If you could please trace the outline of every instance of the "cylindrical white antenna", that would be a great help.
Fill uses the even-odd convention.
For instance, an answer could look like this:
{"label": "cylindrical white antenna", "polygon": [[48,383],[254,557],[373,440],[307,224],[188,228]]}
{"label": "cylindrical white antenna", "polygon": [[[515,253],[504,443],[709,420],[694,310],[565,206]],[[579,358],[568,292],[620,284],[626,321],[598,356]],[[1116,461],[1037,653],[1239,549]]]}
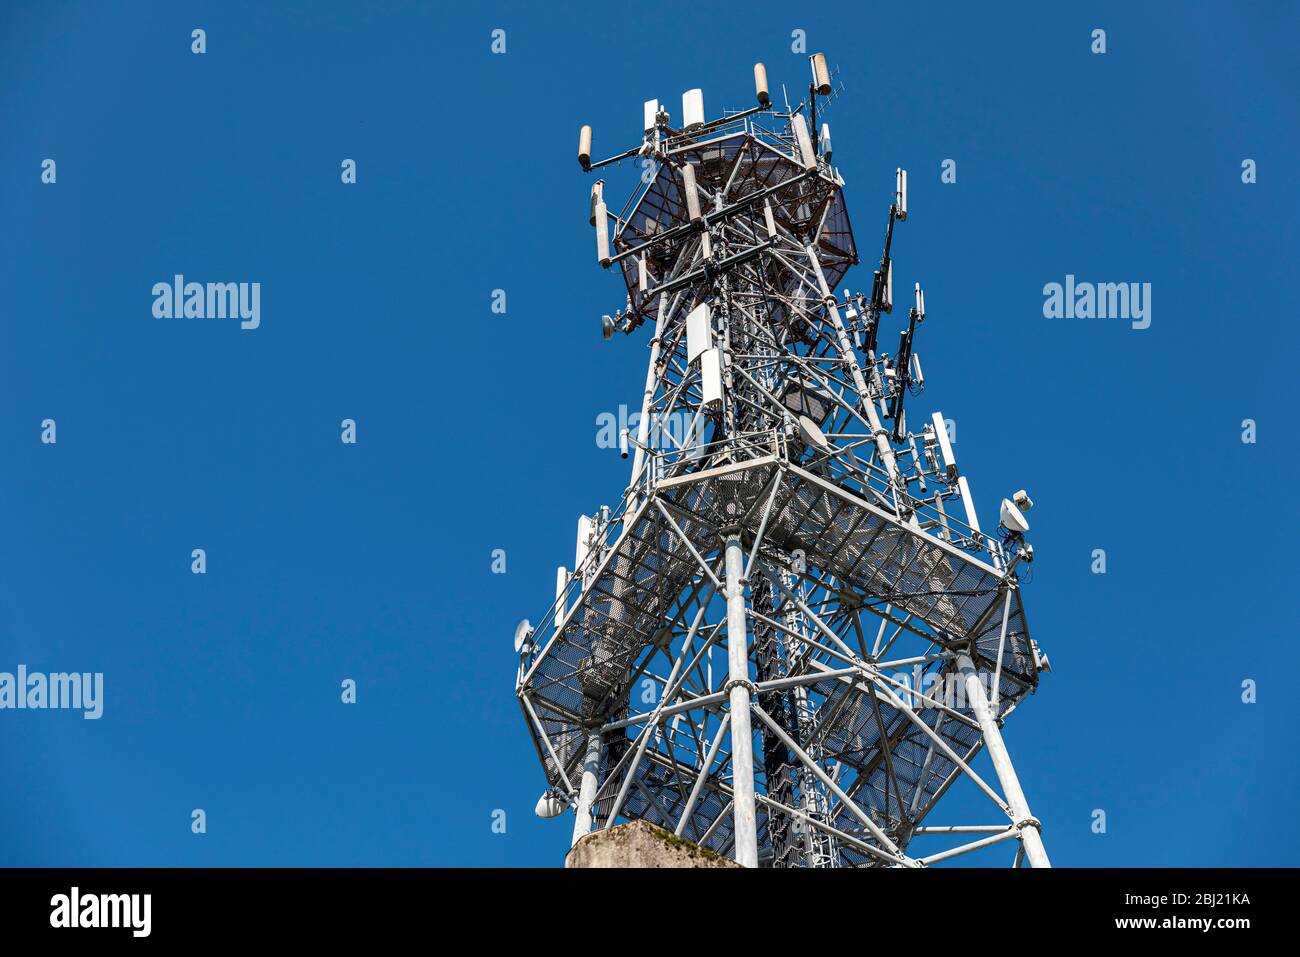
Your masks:
{"label": "cylindrical white antenna", "polygon": [[823,123],[821,130],[820,143],[821,150],[828,164],[832,161],[832,148],[829,124]]}
{"label": "cylindrical white antenna", "polygon": [[592,139],[592,128],[588,125],[582,125],[580,132],[580,137],[578,155],[579,162],[584,171],[590,170]]}
{"label": "cylindrical white antenna", "polygon": [[598,207],[603,204],[603,192],[604,180],[598,180],[592,186],[590,202],[590,224],[595,227],[597,220],[596,212]]}
{"label": "cylindrical white antenna", "polygon": [[[702,218],[702,212],[694,168],[691,163],[687,162],[682,165],[683,188],[689,219],[693,222],[699,222]],[[707,228],[701,234],[701,244],[703,257],[709,260],[712,255],[711,238]]]}
{"label": "cylindrical white antenna", "polygon": [[896,173],[896,192],[895,205],[897,213],[897,218],[901,221],[905,221],[907,217],[907,171],[901,168],[897,168]]}
{"label": "cylindrical white antenna", "polygon": [[919,282],[916,282],[914,290],[915,296],[915,309],[918,320],[923,320],[924,316],[924,295]]}
{"label": "cylindrical white antenna", "polygon": [[816,158],[813,151],[805,117],[800,113],[796,113],[791,121],[802,164],[808,170],[816,169]]}
{"label": "cylindrical white antenna", "polygon": [[684,129],[688,131],[704,125],[704,106],[702,89],[697,88],[685,92],[682,96],[683,118]]}
{"label": "cylindrical white antenna", "polygon": [[621,458],[626,459],[629,455],[629,430],[625,428],[620,431],[619,440],[619,448]]}
{"label": "cylindrical white antenna", "polygon": [[595,224],[598,262],[603,267],[608,267],[611,262],[608,218],[605,204],[601,202],[596,205],[595,215],[596,219]]}
{"label": "cylindrical white antenna", "polygon": [[811,60],[813,77],[817,94],[824,96],[830,95],[831,85],[826,59],[824,53],[817,53],[812,56]]}
{"label": "cylindrical white antenna", "polygon": [[884,309],[887,313],[892,313],[892,259],[887,264],[886,270],[884,302],[883,301]]}
{"label": "cylindrical white antenna", "polygon": [[683,164],[681,171],[683,182],[683,191],[690,221],[698,221],[701,217],[701,208],[693,165],[688,162]]}
{"label": "cylindrical white antenna", "polygon": [[765,108],[769,107],[771,103],[766,70],[764,64],[760,62],[755,64],[754,69],[754,76],[757,101],[760,107]]}

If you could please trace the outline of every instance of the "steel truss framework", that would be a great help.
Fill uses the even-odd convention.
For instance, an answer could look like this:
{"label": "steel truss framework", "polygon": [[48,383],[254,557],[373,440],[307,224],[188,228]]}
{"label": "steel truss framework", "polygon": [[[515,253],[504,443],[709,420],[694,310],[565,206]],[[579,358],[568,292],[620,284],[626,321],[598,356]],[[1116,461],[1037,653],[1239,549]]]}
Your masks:
{"label": "steel truss framework", "polygon": [[[629,291],[615,324],[625,332],[654,324],[637,434],[623,436],[633,475],[617,506],[581,523],[577,566],[559,577],[556,600],[521,651],[516,693],[553,793],[576,810],[574,838],[623,819],[645,819],[751,866],[926,866],[1000,842],[1016,844],[1015,864],[1049,865],[1039,832],[1000,736],[1001,723],[1037,685],[1040,659],[1027,627],[1016,570],[1032,555],[1018,535],[995,537],[980,532],[966,486],[932,426],[908,432],[902,400],[921,384],[910,341],[925,312],[920,292],[896,354],[877,348],[878,325],[891,308],[893,226],[905,216],[905,194],[896,194],[871,297],[832,292],[858,256],[837,170],[808,134],[803,112],[817,101],[813,91],[803,108],[745,110],[689,131],[674,130],[662,113],[639,147],[590,168],[647,157],[652,169],[621,213],[609,213],[598,183],[591,202],[601,262],[619,267]],[[960,776],[989,798],[991,823],[933,826],[923,822]],[[990,753],[996,779],[987,781],[970,764],[981,748]]]}

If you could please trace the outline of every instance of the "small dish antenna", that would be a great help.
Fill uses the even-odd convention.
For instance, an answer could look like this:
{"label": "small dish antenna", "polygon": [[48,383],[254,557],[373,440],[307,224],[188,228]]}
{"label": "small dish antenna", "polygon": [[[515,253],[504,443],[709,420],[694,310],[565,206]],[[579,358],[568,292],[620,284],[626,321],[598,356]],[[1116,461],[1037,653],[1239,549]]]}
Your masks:
{"label": "small dish antenna", "polygon": [[1000,523],[1013,534],[1023,535],[1029,528],[1029,524],[1017,506],[1009,499],[1002,499],[1000,511]]}
{"label": "small dish antenna", "polygon": [[553,790],[546,790],[539,798],[535,806],[535,813],[539,818],[550,819],[557,817],[566,809],[567,804],[562,797]]}
{"label": "small dish antenna", "polygon": [[804,442],[820,451],[825,452],[831,451],[831,445],[818,425],[811,419],[804,415],[800,415],[797,420],[800,435]]}
{"label": "small dish antenna", "polygon": [[516,653],[523,654],[531,650],[530,639],[534,630],[529,619],[525,618],[517,626],[514,633],[514,646]]}

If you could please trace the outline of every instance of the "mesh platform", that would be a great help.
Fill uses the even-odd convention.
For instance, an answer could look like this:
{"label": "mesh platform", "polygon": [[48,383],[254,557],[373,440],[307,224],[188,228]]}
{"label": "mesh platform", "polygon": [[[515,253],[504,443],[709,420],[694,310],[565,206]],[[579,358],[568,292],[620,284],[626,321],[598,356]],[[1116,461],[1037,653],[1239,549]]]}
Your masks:
{"label": "mesh platform", "polygon": [[[521,690],[545,730],[549,748],[537,734],[538,751],[553,786],[576,780],[592,719],[627,716],[630,673],[646,651],[669,640],[666,626],[687,597],[710,585],[693,556],[656,505],[660,501],[699,554],[716,567],[726,529],[739,527],[750,542],[768,510],[765,542],[786,552],[803,549],[807,563],[838,583],[842,607],[891,608],[895,618],[922,625],[940,646],[973,643],[978,671],[993,672],[1001,644],[1000,708],[1008,712],[1037,682],[1035,662],[1018,590],[1012,589],[1006,634],[1002,637],[1003,577],[994,567],[826,479],[773,455],[662,479],[643,503],[621,521],[615,541],[592,557],[584,587],[556,615],[562,626],[531,668]],[[810,741],[822,759],[854,769],[851,796],[900,846],[958,769],[907,716],[853,678],[839,677],[810,684],[809,693],[818,705]],[[667,726],[638,768],[621,814],[673,828],[685,807],[703,750],[697,738]],[[719,821],[729,798],[725,762],[712,776],[683,833],[725,853],[731,841],[730,817]],[[976,728],[919,700],[913,710],[961,757],[971,753],[981,739]],[[877,844],[861,823],[841,807],[832,825],[862,843]],[[875,864],[878,860],[841,841],[843,864]],[[596,814],[608,813],[611,795],[603,793]],[[606,771],[627,748],[611,747]],[[781,479],[770,509],[767,504],[779,472]],[[951,709],[970,715],[959,702]]]}

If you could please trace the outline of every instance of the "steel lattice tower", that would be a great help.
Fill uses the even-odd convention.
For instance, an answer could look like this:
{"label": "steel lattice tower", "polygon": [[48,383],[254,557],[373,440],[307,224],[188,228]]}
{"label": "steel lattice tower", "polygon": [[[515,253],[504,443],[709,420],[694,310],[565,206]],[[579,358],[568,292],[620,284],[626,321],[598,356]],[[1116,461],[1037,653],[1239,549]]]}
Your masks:
{"label": "steel lattice tower", "polygon": [[[1002,841],[1018,842],[1015,865],[1049,866],[1042,841],[1000,734],[1001,723],[1035,687],[1048,663],[1029,636],[1017,571],[1033,560],[1023,513],[1032,503],[1023,491],[1003,502],[998,535],[983,533],[940,414],[909,431],[904,401],[925,385],[913,340],[926,315],[919,283],[891,355],[881,325],[893,310],[891,249],[895,225],[906,219],[906,171],[897,170],[883,249],[869,295],[834,292],[858,255],[827,130],[816,118],[838,94],[819,53],[805,102],[774,108],[762,64],[754,68],[759,106],[706,122],[700,90],[685,94],[680,129],[656,100],[646,104],[643,142],[602,162],[591,162],[591,128],[583,127],[578,158],[586,171],[633,161],[646,171],[618,214],[605,205],[603,180],[593,185],[590,212],[600,265],[619,269],[628,291],[626,308],[603,320],[606,338],[650,326],[650,354],[639,420],[619,438],[632,478],[615,505],[580,518],[574,571],[558,570],[555,602],[537,626],[520,624],[516,692],[550,784],[537,809],[546,816],[574,807],[574,839],[622,819],[645,819],[751,866],[923,866]],[[998,823],[928,826],[924,822],[951,784],[963,775],[991,800]],[[980,749],[990,752],[997,787],[970,767]],[[934,849],[923,856],[908,852],[924,834]]]}

